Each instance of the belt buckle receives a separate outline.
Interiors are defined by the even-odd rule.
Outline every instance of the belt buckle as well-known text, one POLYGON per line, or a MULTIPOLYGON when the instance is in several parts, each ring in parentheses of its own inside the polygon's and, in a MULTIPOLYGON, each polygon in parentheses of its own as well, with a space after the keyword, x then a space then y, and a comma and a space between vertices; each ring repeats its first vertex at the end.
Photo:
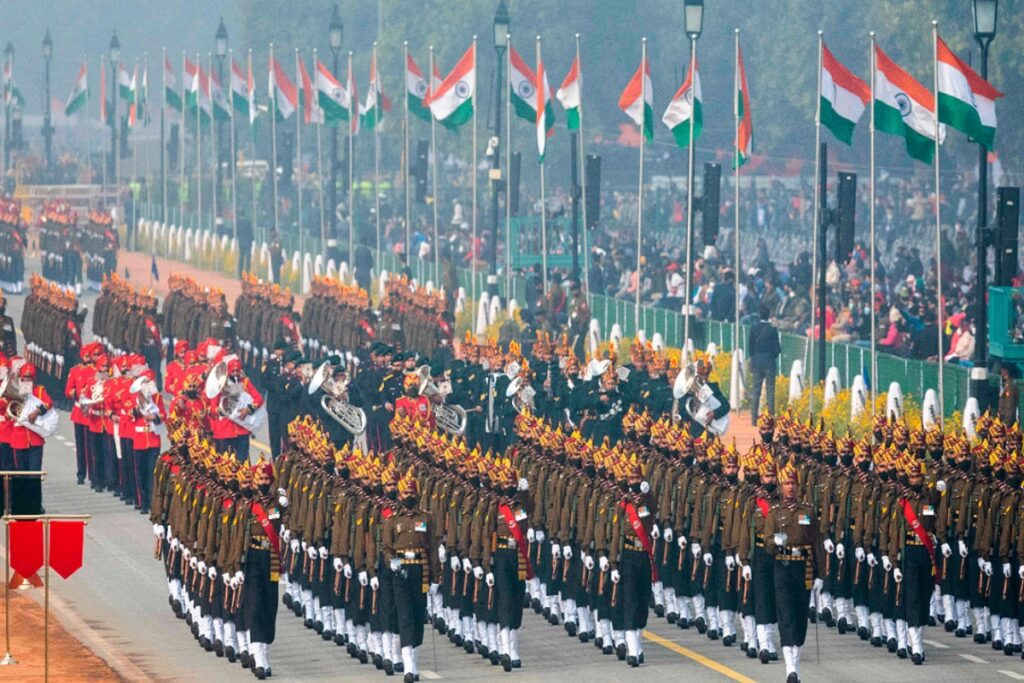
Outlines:
POLYGON ((517 547, 517 541, 513 538, 508 538, 507 541, 507 547, 510 549, 516 549, 517 547))
POLYGON ((790 554, 794 557, 802 557, 803 550, 799 548, 793 548, 790 554))
POLYGON ((268 550, 270 548, 270 544, 269 539, 263 539, 260 543, 260 548, 264 550, 268 550))
POLYGON ((412 560, 416 559, 416 553, 412 551, 405 551, 404 554, 404 558, 407 560, 412 560))

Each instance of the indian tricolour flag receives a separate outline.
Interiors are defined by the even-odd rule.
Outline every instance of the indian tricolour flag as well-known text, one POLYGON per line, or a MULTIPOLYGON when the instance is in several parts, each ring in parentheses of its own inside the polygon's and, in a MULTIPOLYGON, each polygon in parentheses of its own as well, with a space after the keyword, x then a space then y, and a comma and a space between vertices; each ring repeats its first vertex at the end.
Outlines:
POLYGON ((169 60, 165 56, 164 67, 164 79, 165 99, 167 106, 178 111, 182 111, 182 102, 178 84, 173 68, 169 60))
POLYGON ((319 105, 323 113, 324 121, 327 125, 337 126, 339 122, 348 119, 349 101, 348 94, 323 62, 318 59, 315 65, 315 83, 319 105))
POLYGON ((373 130, 382 118, 382 113, 391 111, 391 103, 384 93, 377 66, 377 55, 375 49, 371 58, 369 87, 367 93, 367 98, 362 115, 363 123, 368 130, 373 130))
POLYGON ((1004 96, 960 59, 939 37, 937 44, 938 110, 939 121, 949 125, 985 145, 989 150, 993 149, 996 124, 995 100, 1004 96))
POLYGON ((210 98, 212 102, 214 117, 218 120, 230 120, 231 116, 231 107, 225 95, 224 91, 216 74, 212 72, 209 77, 210 91, 210 98))
POLYGON ((581 98, 579 58, 577 54, 574 58, 569 71, 556 93, 556 97, 566 110, 567 128, 569 131, 580 129, 580 110, 581 98))
MULTIPOLYGON (((876 130, 904 138, 908 155, 929 165, 933 162, 936 133, 934 99, 933 93, 923 86, 901 68, 876 45, 875 50, 874 95, 875 99, 874 112, 876 130)), ((939 128, 940 142, 943 131, 939 128)))
POLYGON ((117 67, 117 82, 119 94, 121 98, 129 102, 133 102, 134 91, 132 85, 132 77, 127 70, 123 63, 119 63, 117 67))
POLYGON ((851 145, 855 127, 870 101, 870 89, 867 83, 856 76, 834 57, 822 42, 821 69, 821 90, 819 94, 820 123, 829 129, 836 138, 851 145))
POLYGON ((538 59, 538 64, 536 78, 536 99, 535 103, 536 115, 536 136, 540 163, 543 162, 546 149, 546 140, 553 132, 553 98, 542 59, 538 59))
POLYGON ((269 68, 269 95, 272 106, 279 120, 286 120, 298 109, 298 97, 296 87, 279 63, 275 58, 271 57, 269 68))
POLYGON ((230 83, 231 89, 231 100, 234 114, 238 115, 244 119, 248 119, 251 124, 254 119, 254 111, 255 107, 250 107, 251 74, 248 79, 246 74, 238 63, 232 58, 230 83))
POLYGON ((737 41, 736 54, 736 78, 737 86, 735 99, 736 115, 739 122, 735 144, 736 152, 734 163, 737 168, 741 166, 749 160, 752 154, 753 136, 752 114, 750 104, 749 91, 745 75, 745 69, 741 50, 737 41))
POLYGON ((536 76, 534 72, 510 43, 509 48, 509 61, 510 67, 509 72, 510 100, 514 111, 517 116, 531 123, 535 123, 537 117, 536 106, 536 76))
POLYGON ((474 43, 467 50, 452 70, 430 95, 428 104, 434 117, 447 128, 454 129, 468 122, 473 116, 474 99, 476 84, 476 56, 474 43))
POLYGON ((645 57, 622 93, 619 100, 619 106, 641 129, 644 136, 649 140, 653 140, 653 86, 650 76, 649 63, 645 57))
POLYGON ((127 118, 127 124, 129 128, 133 128, 137 123, 139 112, 139 106, 140 101, 138 83, 138 65, 136 65, 130 79, 130 87, 129 106, 127 118))
POLYGON ((695 142, 700 137, 702 130, 702 92, 699 71, 695 62, 688 71, 686 79, 674 96, 663 116, 663 122, 672 132, 678 146, 684 148, 690 144, 691 124, 692 118, 693 138, 695 142))
POLYGON ((346 118, 349 122, 349 129, 351 137, 357 135, 360 129, 362 108, 359 102, 358 92, 350 55, 347 72, 347 80, 345 90, 349 94, 348 105, 346 112, 346 118))
POLYGON ((430 110, 423 104, 429 90, 425 77, 411 55, 407 55, 406 74, 406 84, 409 112, 424 120, 430 121, 430 110))
POLYGON ((194 109, 198 108, 202 120, 209 121, 212 117, 212 107, 210 99, 209 84, 209 79, 207 74, 197 65, 192 65, 186 61, 186 73, 189 74, 189 67, 192 66, 191 73, 191 80, 187 92, 187 102, 190 109, 194 109))
POLYGON ((86 105, 88 98, 87 71, 87 64, 83 63, 81 66, 72 89, 67 99, 64 112, 66 116, 70 116, 86 105))

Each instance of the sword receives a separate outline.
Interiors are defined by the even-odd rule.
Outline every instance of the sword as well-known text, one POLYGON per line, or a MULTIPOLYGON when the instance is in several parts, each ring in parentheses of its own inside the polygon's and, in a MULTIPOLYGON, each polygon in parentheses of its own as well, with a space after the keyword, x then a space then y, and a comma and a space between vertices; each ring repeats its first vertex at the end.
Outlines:
POLYGON ((610 604, 613 608, 617 603, 617 588, 618 584, 613 582, 613 584, 610 604))
POLYGON ((158 536, 155 540, 154 556, 153 554, 154 559, 159 559, 160 557, 161 544, 161 540, 158 536))
POLYGON ((333 586, 333 591, 334 595, 340 595, 340 585, 342 576, 342 572, 338 571, 336 574, 333 586))
POLYGON ((494 589, 492 586, 488 586, 487 591, 488 589, 488 596, 487 607, 490 611, 493 607, 494 589))
POLYGON ((567 583, 567 576, 569 572, 570 564, 570 560, 566 559, 563 562, 562 581, 567 583))
POLYGON ((245 585, 243 582, 235 593, 235 602, 232 611, 236 611, 241 608, 243 593, 245 585))

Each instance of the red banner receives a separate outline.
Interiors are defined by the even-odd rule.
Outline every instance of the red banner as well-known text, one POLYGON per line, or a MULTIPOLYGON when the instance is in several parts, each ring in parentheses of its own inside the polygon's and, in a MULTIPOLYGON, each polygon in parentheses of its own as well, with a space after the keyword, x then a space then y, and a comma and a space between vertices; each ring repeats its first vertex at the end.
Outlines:
POLYGON ((10 542, 10 565, 13 570, 23 577, 28 577, 34 575, 44 564, 43 523, 38 521, 11 521, 8 526, 10 542))
POLYGON ((84 537, 85 521, 64 521, 54 520, 50 522, 49 541, 49 566, 65 580, 82 567, 83 561, 84 537))

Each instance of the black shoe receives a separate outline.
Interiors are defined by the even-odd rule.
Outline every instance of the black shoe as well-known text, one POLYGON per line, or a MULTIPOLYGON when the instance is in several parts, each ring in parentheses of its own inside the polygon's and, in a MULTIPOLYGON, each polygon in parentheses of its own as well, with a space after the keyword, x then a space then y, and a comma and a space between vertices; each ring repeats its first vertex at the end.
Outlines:
POLYGON ((864 641, 868 641, 870 637, 870 633, 867 627, 861 627, 857 628, 857 633, 860 639, 864 641))
POLYGON ((549 607, 544 607, 541 613, 542 615, 545 619, 550 621, 551 615, 551 611, 549 607))
POLYGON ((645 660, 644 654, 645 653, 641 652, 638 657, 638 662, 639 664, 643 664, 645 660))
POLYGON ((204 636, 199 636, 197 640, 200 647, 207 651, 212 651, 213 647, 209 640, 204 636))
POLYGON ((314 621, 310 618, 306 618, 303 623, 304 627, 308 629, 313 629, 314 627, 314 621))
POLYGON ((675 624, 678 619, 678 614, 675 612, 669 612, 667 616, 667 622, 670 624, 675 624))
POLYGON ((979 644, 983 644, 985 641, 985 635, 982 633, 976 633, 974 636, 974 642, 979 644))
POLYGON ((717 629, 708 629, 707 635, 710 640, 717 640, 719 637, 719 633, 717 629))
POLYGON ((746 650, 748 658, 754 659, 758 657, 758 652, 755 646, 751 645, 746 650))
POLYGON ((522 667, 522 661, 518 659, 514 659, 516 660, 511 660, 511 665, 513 669, 521 669, 522 667))
POLYGON ((313 630, 318 634, 322 634, 324 629, 324 624, 320 621, 315 621, 313 625, 313 630))
POLYGON ((615 652, 614 648, 610 645, 605 645, 602 649, 602 654, 605 655, 611 655, 615 652))
POLYGON ((799 677, 796 672, 792 672, 787 676, 786 683, 799 683, 799 677))
MULTIPOLYGON (((194 621, 190 610, 185 612, 185 620, 187 625, 192 628, 194 621)), ((195 635, 197 628, 193 632, 195 635)))
POLYGON ((748 644, 745 640, 740 643, 740 650, 745 652, 748 648, 748 644))
POLYGON ((967 634, 966 630, 961 628, 957 628, 955 631, 955 637, 960 638, 965 638, 967 634))
POLYGON ((383 670, 383 657, 378 654, 372 654, 372 661, 375 667, 379 670, 383 670))
POLYGON ((303 612, 301 602, 293 600, 292 611, 296 617, 303 617, 303 612))
POLYGON ((899 648, 896 653, 898 658, 901 659, 907 659, 908 655, 907 650, 903 648, 899 648))
POLYGON ((817 624, 817 612, 813 609, 808 610, 808 617, 810 624, 817 624))
POLYGON ((585 631, 581 631, 578 633, 578 637, 581 643, 586 643, 590 641, 591 636, 590 632, 585 631))
POLYGON ((390 659, 385 659, 383 663, 383 670, 387 676, 393 676, 395 672, 393 663, 390 659))
POLYGON ((367 664, 369 661, 369 656, 366 650, 358 650, 358 659, 361 664, 367 664))
POLYGON ((488 658, 492 666, 498 666, 500 659, 499 654, 496 650, 494 651, 490 651, 488 658))
POLYGON ((896 653, 898 645, 896 638, 890 638, 887 642, 887 650, 891 653, 896 653))
POLYGON ((604 644, 603 641, 603 637, 594 637, 594 644, 597 649, 603 649, 604 644))
POLYGON ((542 610, 541 609, 541 604, 539 599, 533 598, 530 603, 531 607, 537 614, 541 614, 542 610))
POLYGON ((476 642, 476 652, 481 655, 482 658, 488 658, 490 652, 488 648, 484 643, 480 642, 476 642))
POLYGON ((251 668, 252 664, 252 659, 251 655, 247 652, 242 652, 239 656, 239 661, 243 669, 247 669, 251 668))
POLYGON ((956 629, 956 622, 952 620, 946 620, 944 625, 946 632, 954 632, 956 629))
POLYGON ((180 619, 185 619, 186 616, 181 602, 177 600, 172 600, 171 604, 172 610, 176 617, 180 619))
POLYGON ((923 664, 923 658, 921 654, 917 653, 913 653, 911 657, 913 664, 918 666, 923 664))
POLYGON ((340 633, 335 633, 333 637, 334 643, 338 646, 345 646, 345 641, 344 634, 340 633))
POLYGON ((238 658, 236 651, 231 647, 229 646, 224 649, 224 653, 226 658, 229 663, 235 663, 238 658))
POLYGON ((85 478, 83 477, 78 477, 77 480, 77 484, 79 485, 83 485, 85 482, 85 478))
POLYGON ((512 668, 511 663, 511 659, 509 655, 501 655, 499 658, 501 665, 505 672, 511 672, 512 668))
POLYGON ((404 670, 404 664, 400 661, 395 661, 394 663, 393 661, 394 671, 397 673, 402 673, 404 670))
POLYGON ((681 617, 677 619, 676 625, 682 630, 688 630, 691 625, 689 619, 681 617))
POLYGON ((1003 644, 1001 640, 997 639, 993 640, 991 645, 993 650, 1000 650, 1003 648, 1003 644))
POLYGON ((703 616, 698 616, 695 621, 695 626, 699 634, 705 634, 707 630, 707 625, 705 620, 703 616))
POLYGON ((335 635, 333 631, 325 629, 321 634, 321 638, 325 641, 329 641, 333 640, 334 636, 335 635))
POLYGON ((777 651, 771 651, 769 654, 769 660, 773 662, 778 661, 779 656, 777 651))
POLYGON ((934 627, 937 625, 937 621, 935 617, 933 616, 929 616, 928 621, 928 625, 932 627, 934 627))
POLYGON ((354 658, 358 655, 358 650, 354 642, 349 641, 346 646, 346 650, 349 655, 354 658))
POLYGON ((447 631, 447 626, 445 620, 439 617, 435 621, 435 627, 439 634, 445 635, 447 631))
POLYGON ((769 654, 767 650, 761 650, 758 654, 760 662, 766 666, 769 662, 769 654))
POLYGON ((223 642, 219 640, 215 640, 213 644, 213 650, 217 657, 224 657, 224 646, 223 642))
POLYGON ((404 675, 403 679, 403 683, 414 683, 415 679, 414 675, 410 672, 404 675))
POLYGON ((881 637, 871 637, 870 640, 870 644, 875 647, 881 647, 882 645, 882 641, 881 637))
POLYGON ((575 637, 577 632, 577 623, 569 621, 571 622, 566 622, 565 627, 567 632, 570 637, 575 637))
POLYGON ((845 617, 839 617, 837 624, 837 630, 840 635, 845 635, 847 628, 847 621, 845 617))
POLYGON ((456 647, 462 647, 463 643, 465 642, 462 636, 454 632, 450 632, 449 636, 451 640, 456 647))
POLYGON ((629 666, 634 668, 639 666, 638 658, 630 655, 626 660, 628 665, 629 666))
POLYGON ((258 680, 262 680, 266 679, 266 670, 262 667, 258 667, 253 670, 255 676, 258 680))
POLYGON ((620 661, 625 661, 627 650, 626 645, 623 643, 616 646, 616 655, 620 661))
POLYGON ((1013 647, 1013 652, 1019 654, 1021 653, 1024 648, 1021 644, 1014 644, 1013 647))
POLYGON ((665 609, 664 605, 655 604, 654 609, 655 616, 660 618, 665 616, 665 609))
POLYGON ((559 618, 557 614, 551 613, 547 618, 549 623, 554 626, 557 626, 559 623, 559 618))
POLYGON ((727 647, 731 647, 735 642, 736 637, 733 635, 728 635, 723 638, 723 646, 727 647))
POLYGON ((1013 656, 1014 652, 1014 648, 1012 643, 1006 643, 1004 647, 1004 654, 1007 656, 1013 656))
MULTIPOLYGON (((468 654, 472 654, 475 652, 475 648, 474 644, 472 640, 464 641, 463 648, 468 654)), ((461 639, 461 636, 458 637, 461 639)))
POLYGON ((197 622, 193 621, 190 627, 190 631, 195 639, 199 639, 199 627, 197 622))

